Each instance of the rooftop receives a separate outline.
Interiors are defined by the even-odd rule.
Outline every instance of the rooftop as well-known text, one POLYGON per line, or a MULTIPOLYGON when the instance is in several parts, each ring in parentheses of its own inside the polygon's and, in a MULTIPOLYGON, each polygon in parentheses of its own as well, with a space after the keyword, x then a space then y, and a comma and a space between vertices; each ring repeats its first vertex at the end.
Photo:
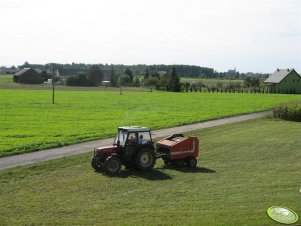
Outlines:
POLYGON ((293 69, 277 69, 274 73, 269 76, 269 78, 268 78, 263 82, 268 83, 278 83, 282 81, 287 75, 293 71, 296 71, 293 69))
POLYGON ((130 132, 149 132, 150 130, 150 128, 137 126, 121 126, 123 127, 118 127, 118 129, 122 130, 126 130, 130 132))
POLYGON ((15 73, 16 76, 18 76, 31 69, 29 68, 23 68, 23 69, 15 73))

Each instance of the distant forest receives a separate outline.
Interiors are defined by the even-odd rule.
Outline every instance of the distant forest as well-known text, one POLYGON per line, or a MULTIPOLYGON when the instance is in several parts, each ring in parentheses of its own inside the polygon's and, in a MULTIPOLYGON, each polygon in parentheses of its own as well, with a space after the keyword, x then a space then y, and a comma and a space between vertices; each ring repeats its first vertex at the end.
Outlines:
MULTIPOLYGON (((232 79, 242 79, 246 77, 252 76, 262 78, 268 77, 268 74, 254 73, 240 73, 235 70, 230 70, 227 72, 217 72, 212 68, 190 65, 175 65, 177 72, 178 76, 183 77, 211 78, 232 79)), ((114 65, 104 64, 95 64, 99 66, 103 73, 105 79, 110 77, 111 65, 118 76, 119 75, 123 74, 127 67, 129 68, 134 76, 144 76, 147 70, 150 75, 162 72, 171 73, 173 65, 148 65, 140 64, 136 65, 132 65, 112 64, 114 65)), ((61 76, 76 75, 80 73, 87 73, 92 64, 77 63, 67 64, 63 64, 51 63, 43 65, 41 64, 31 64, 26 62, 22 65, 18 67, 21 69, 27 67, 31 67, 37 70, 44 71, 54 71, 58 70, 61 76)))

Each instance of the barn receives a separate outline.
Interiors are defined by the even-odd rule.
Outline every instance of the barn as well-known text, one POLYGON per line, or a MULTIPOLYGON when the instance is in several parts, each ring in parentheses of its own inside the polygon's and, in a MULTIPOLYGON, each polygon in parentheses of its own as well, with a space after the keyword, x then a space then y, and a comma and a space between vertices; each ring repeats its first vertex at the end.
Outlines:
POLYGON ((43 80, 41 74, 40 74, 33 69, 31 68, 25 68, 15 73, 13 77, 13 81, 17 83, 30 84, 38 84, 43 82, 43 80))
POLYGON ((268 87, 269 92, 274 93, 299 94, 301 94, 301 76, 293 69, 277 69, 274 73, 269 76, 264 82, 268 87))

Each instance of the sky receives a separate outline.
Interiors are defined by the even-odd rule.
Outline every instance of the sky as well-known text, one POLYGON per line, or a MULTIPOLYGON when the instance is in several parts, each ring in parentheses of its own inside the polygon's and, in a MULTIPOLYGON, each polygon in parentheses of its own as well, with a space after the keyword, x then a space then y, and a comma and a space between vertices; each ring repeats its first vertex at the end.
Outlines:
POLYGON ((213 68, 220 72, 235 68, 241 72, 255 72, 270 73, 279 68, 294 68, 301 74, 301 0, 84 0, 0 0, 0 66, 22 65, 26 61, 33 64, 58 63, 89 63, 128 64, 181 64, 194 65, 213 68))

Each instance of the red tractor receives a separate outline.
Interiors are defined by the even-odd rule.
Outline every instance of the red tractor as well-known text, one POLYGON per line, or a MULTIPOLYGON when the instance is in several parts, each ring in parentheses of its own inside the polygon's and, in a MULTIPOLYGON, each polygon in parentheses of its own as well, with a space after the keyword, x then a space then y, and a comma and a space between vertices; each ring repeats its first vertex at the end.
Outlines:
POLYGON ((185 138, 182 134, 174 134, 156 143, 156 151, 153 143, 150 128, 133 126, 131 127, 119 127, 117 135, 112 146, 105 147, 101 147, 94 149, 94 154, 91 161, 92 167, 97 171, 103 171, 109 175, 117 173, 121 170, 121 165, 128 167, 134 167, 142 171, 150 171, 154 166, 157 158, 162 158, 165 164, 175 164, 179 166, 187 165, 191 167, 196 167, 197 163, 196 157, 198 156, 198 151, 199 143, 197 137, 189 137, 185 138))

